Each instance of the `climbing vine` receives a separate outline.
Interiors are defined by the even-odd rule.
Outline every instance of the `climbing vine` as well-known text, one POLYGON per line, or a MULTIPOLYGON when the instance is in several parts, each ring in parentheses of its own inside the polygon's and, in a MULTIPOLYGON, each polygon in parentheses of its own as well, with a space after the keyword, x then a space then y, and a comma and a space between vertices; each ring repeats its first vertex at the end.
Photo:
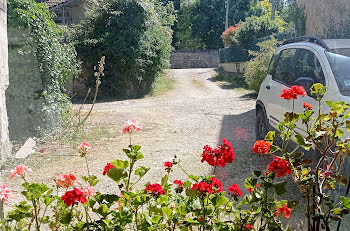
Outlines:
MULTIPOLYGON (((53 20, 53 17, 45 5, 37 3, 33 0, 8 0, 8 27, 13 28, 18 32, 17 36, 25 39, 26 45, 32 47, 33 54, 36 58, 41 82, 40 90, 34 92, 36 99, 40 100, 40 109, 45 115, 46 120, 49 118, 56 123, 60 119, 62 115, 69 107, 69 101, 67 96, 64 92, 64 85, 70 76, 76 76, 79 72, 79 66, 76 60, 76 53, 74 47, 69 44, 64 42, 64 29, 57 26, 53 20)), ((35 73, 26 73, 27 76, 35 73)))

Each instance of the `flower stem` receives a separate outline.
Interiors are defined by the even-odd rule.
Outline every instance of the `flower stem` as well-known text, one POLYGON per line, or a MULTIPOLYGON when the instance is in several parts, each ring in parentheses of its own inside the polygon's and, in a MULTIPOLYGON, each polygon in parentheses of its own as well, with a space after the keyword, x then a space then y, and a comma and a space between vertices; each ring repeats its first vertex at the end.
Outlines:
POLYGON ((84 156, 85 158, 86 165, 87 169, 88 175, 90 178, 90 173, 87 159, 86 155, 84 156))

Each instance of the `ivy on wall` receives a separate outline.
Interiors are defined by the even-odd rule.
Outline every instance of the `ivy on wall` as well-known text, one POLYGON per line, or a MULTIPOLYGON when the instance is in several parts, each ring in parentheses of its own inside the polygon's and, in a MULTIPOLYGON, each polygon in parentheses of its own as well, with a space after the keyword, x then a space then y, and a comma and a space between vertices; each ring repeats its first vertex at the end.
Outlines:
MULTIPOLYGON (((34 65, 38 67, 32 67, 28 69, 19 71, 18 68, 27 68, 23 62, 23 66, 18 65, 12 68, 10 63, 10 88, 11 86, 11 77, 15 78, 24 82, 31 78, 33 80, 32 75, 39 75, 36 83, 35 92, 24 92, 33 97, 35 107, 30 110, 38 110, 44 116, 42 122, 46 129, 49 127, 56 126, 60 121, 62 115, 69 107, 69 101, 64 92, 64 85, 70 76, 76 76, 79 72, 79 66, 76 60, 76 53, 74 47, 64 42, 64 30, 55 24, 49 11, 46 6, 33 0, 7 0, 8 8, 9 46, 10 53, 15 57, 9 57, 10 60, 19 55, 35 59, 34 65)), ((20 82, 11 88, 23 89, 20 82)))

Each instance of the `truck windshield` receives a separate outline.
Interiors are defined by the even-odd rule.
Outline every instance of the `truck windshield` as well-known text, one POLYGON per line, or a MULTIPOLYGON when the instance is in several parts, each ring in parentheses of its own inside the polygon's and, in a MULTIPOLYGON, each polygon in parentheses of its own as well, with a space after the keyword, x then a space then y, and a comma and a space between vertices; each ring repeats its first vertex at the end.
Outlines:
POLYGON ((350 96, 350 57, 330 52, 326 52, 326 55, 328 59, 335 78, 341 94, 343 95, 350 96))

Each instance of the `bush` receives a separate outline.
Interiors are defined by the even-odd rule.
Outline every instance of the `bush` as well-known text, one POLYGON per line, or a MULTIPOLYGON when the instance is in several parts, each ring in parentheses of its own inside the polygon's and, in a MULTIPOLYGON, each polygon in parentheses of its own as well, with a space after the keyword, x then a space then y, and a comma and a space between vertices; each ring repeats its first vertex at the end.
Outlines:
MULTIPOLYGON (((331 224, 340 221, 350 212, 350 199, 346 196, 337 196, 331 200, 331 193, 338 187, 347 186, 347 178, 340 173, 346 157, 350 157, 350 145, 348 139, 342 139, 345 129, 350 130, 350 103, 326 101, 330 109, 326 114, 322 108, 313 110, 313 105, 304 104, 304 111, 300 113, 286 112, 283 120, 277 128, 279 130, 281 146, 277 144, 277 131, 269 132, 264 140, 256 141, 252 149, 257 156, 265 160, 273 158, 272 162, 261 171, 254 171, 252 177, 246 179, 244 185, 250 194, 244 195, 238 185, 232 184, 225 192, 221 180, 215 177, 215 170, 219 167, 223 167, 234 162, 235 156, 231 143, 225 139, 216 149, 206 145, 201 156, 202 162, 214 167, 214 176, 198 176, 187 173, 181 166, 181 162, 177 156, 164 163, 164 175, 158 183, 148 181, 140 190, 134 187, 146 175, 150 168, 138 164, 144 157, 141 151, 141 146, 132 144, 132 131, 141 132, 143 127, 137 122, 131 119, 122 130, 131 144, 123 150, 126 158, 111 160, 100 173, 109 176, 120 192, 109 194, 96 191, 95 187, 98 183, 97 177, 90 174, 87 157, 92 146, 88 143, 79 144, 79 155, 86 165, 87 175, 81 178, 82 184, 74 174, 62 174, 56 177, 54 189, 43 183, 32 183, 27 180, 27 173, 32 170, 23 164, 10 171, 10 178, 19 177, 23 179, 23 192, 24 200, 15 205, 5 218, 0 221, 0 229, 5 231, 34 229, 38 231, 43 230, 103 230, 107 231, 118 230, 204 230, 240 230, 244 231, 255 230, 269 230, 290 231, 283 223, 294 214, 293 209, 299 205, 306 214, 305 226, 299 229, 314 231, 323 229, 330 230, 331 224), (291 180, 295 181, 302 196, 301 203, 297 200, 287 200, 282 197, 287 191, 287 183, 291 180), (309 150, 313 144, 321 154, 313 161, 305 158, 300 150, 309 150), (293 129, 302 121, 308 138, 294 133, 293 129), (177 166, 188 176, 186 180, 180 179, 172 173, 177 166), (288 147, 293 136, 298 146, 295 150, 288 147)), ((295 99, 306 96, 305 88, 298 86, 282 90, 281 98, 292 100, 293 105, 302 101, 295 99)), ((310 90, 318 100, 317 105, 323 106, 321 101, 326 89, 322 84, 314 84, 310 90)), ((0 198, 5 203, 11 200, 11 190, 5 185, 0 185, 0 198)))
POLYGON ((278 42, 272 35, 270 40, 268 40, 264 41, 257 44, 260 49, 259 51, 249 51, 249 55, 254 56, 254 58, 247 62, 246 65, 245 80, 248 85, 250 89, 254 90, 259 93, 260 86, 265 77, 266 77, 269 65, 272 57, 275 51, 278 44, 278 42))
POLYGON ((239 24, 236 24, 234 28, 234 26, 231 26, 224 31, 221 36, 222 39, 225 46, 230 47, 236 45, 238 43, 236 39, 236 34, 239 29, 239 24))
MULTIPOLYGON (((169 61, 171 48, 172 32, 171 28, 175 19, 172 3, 164 6, 159 1, 153 0, 94 0, 91 5, 91 9, 87 10, 86 17, 82 22, 73 28, 72 38, 75 42, 79 57, 84 63, 84 68, 90 70, 101 56, 106 56, 105 75, 100 87, 102 95, 112 97, 118 96, 120 97, 141 96, 149 92, 154 81, 163 71, 169 65, 169 61)), ((88 76, 87 82, 91 87, 94 82, 94 76, 88 76)))

